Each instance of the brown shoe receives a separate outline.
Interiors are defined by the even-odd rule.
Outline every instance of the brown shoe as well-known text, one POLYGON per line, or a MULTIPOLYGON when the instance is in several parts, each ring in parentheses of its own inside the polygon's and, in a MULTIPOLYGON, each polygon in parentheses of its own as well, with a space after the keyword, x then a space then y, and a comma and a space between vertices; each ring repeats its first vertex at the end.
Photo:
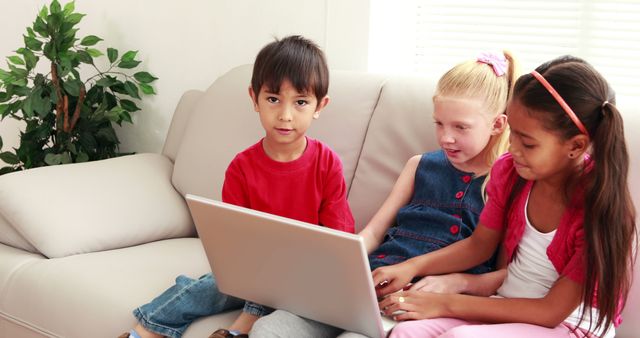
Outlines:
POLYGON ((228 330, 224 329, 218 329, 209 336, 208 338, 230 338, 234 337, 228 330))
POLYGON ((126 332, 118 336, 118 338, 129 338, 130 334, 129 332, 126 332))
POLYGON ((209 338, 235 338, 233 337, 240 338, 247 338, 250 337, 246 334, 242 334, 234 335, 229 331, 225 329, 218 329, 209 336, 209 338))

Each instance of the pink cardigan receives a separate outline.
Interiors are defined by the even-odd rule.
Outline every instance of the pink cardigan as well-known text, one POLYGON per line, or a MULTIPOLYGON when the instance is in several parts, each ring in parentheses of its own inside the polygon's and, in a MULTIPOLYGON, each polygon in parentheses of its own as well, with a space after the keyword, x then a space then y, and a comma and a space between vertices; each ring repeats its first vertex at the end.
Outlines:
MULTIPOLYGON (((521 190, 513 200, 510 207, 514 212, 509 213, 509 220, 505 223, 506 211, 506 204, 512 189, 518 177, 511 154, 507 153, 496 161, 491 171, 490 180, 486 188, 488 200, 480 217, 480 223, 491 229, 504 232, 502 245, 507 257, 507 262, 511 261, 524 232, 526 221, 524 216, 526 201, 533 185, 533 181, 526 181, 521 190)), ((561 218, 554 237, 547 249, 546 253, 559 275, 567 277, 579 283, 584 283, 586 262, 585 253, 585 238, 583 226, 584 204, 584 192, 578 189, 561 218)), ((621 318, 619 314, 614 321, 615 327, 621 323, 621 318)), ((592 161, 587 156, 584 161, 592 161)))

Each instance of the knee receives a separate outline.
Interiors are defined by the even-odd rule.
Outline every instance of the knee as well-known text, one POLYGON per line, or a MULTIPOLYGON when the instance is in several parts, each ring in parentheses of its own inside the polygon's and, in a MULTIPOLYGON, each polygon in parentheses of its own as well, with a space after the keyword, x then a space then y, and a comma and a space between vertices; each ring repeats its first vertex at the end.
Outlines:
POLYGON ((286 311, 281 310, 277 310, 266 316, 259 318, 253 325, 250 334, 251 338, 274 337, 287 337, 292 324, 298 317, 286 311))

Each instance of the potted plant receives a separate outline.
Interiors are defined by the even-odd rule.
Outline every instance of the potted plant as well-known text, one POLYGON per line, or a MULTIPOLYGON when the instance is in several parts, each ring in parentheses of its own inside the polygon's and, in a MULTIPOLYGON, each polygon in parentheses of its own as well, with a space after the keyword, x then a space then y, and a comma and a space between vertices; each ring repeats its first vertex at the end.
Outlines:
MULTIPOLYGON (((76 12, 74 1, 63 6, 56 0, 42 8, 31 27, 27 27, 24 37, 24 47, 17 49, 16 54, 7 58, 8 70, 0 69, 0 119, 11 118, 22 121, 25 126, 20 135, 19 146, 10 151, 0 152, 0 159, 9 165, 0 168, 0 174, 42 166, 97 160, 121 155, 118 148, 119 142, 113 124, 132 123, 131 114, 140 110, 135 101, 140 99, 142 95, 152 95, 156 93, 150 84, 158 78, 145 71, 132 71, 142 62, 136 59, 137 51, 128 51, 122 54, 115 48, 106 48, 106 54, 93 47, 103 39, 93 35, 77 38, 77 25, 85 15, 76 12)), ((0 151, 3 141, 0 137, 0 151)))

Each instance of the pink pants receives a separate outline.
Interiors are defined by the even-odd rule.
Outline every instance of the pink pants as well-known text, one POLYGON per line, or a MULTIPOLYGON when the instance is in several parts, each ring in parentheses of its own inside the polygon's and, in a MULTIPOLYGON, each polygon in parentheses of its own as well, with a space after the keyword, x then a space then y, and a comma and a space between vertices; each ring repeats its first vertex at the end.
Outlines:
POLYGON ((567 323, 563 323, 554 328, 548 328, 536 325, 521 323, 493 324, 480 324, 458 319, 448 318, 433 319, 410 321, 402 322, 395 326, 388 337, 393 338, 407 338, 411 337, 430 338, 502 338, 525 337, 540 337, 551 338, 556 337, 571 338, 596 337, 593 335, 587 334, 585 330, 580 329, 573 331, 574 326, 567 323))

